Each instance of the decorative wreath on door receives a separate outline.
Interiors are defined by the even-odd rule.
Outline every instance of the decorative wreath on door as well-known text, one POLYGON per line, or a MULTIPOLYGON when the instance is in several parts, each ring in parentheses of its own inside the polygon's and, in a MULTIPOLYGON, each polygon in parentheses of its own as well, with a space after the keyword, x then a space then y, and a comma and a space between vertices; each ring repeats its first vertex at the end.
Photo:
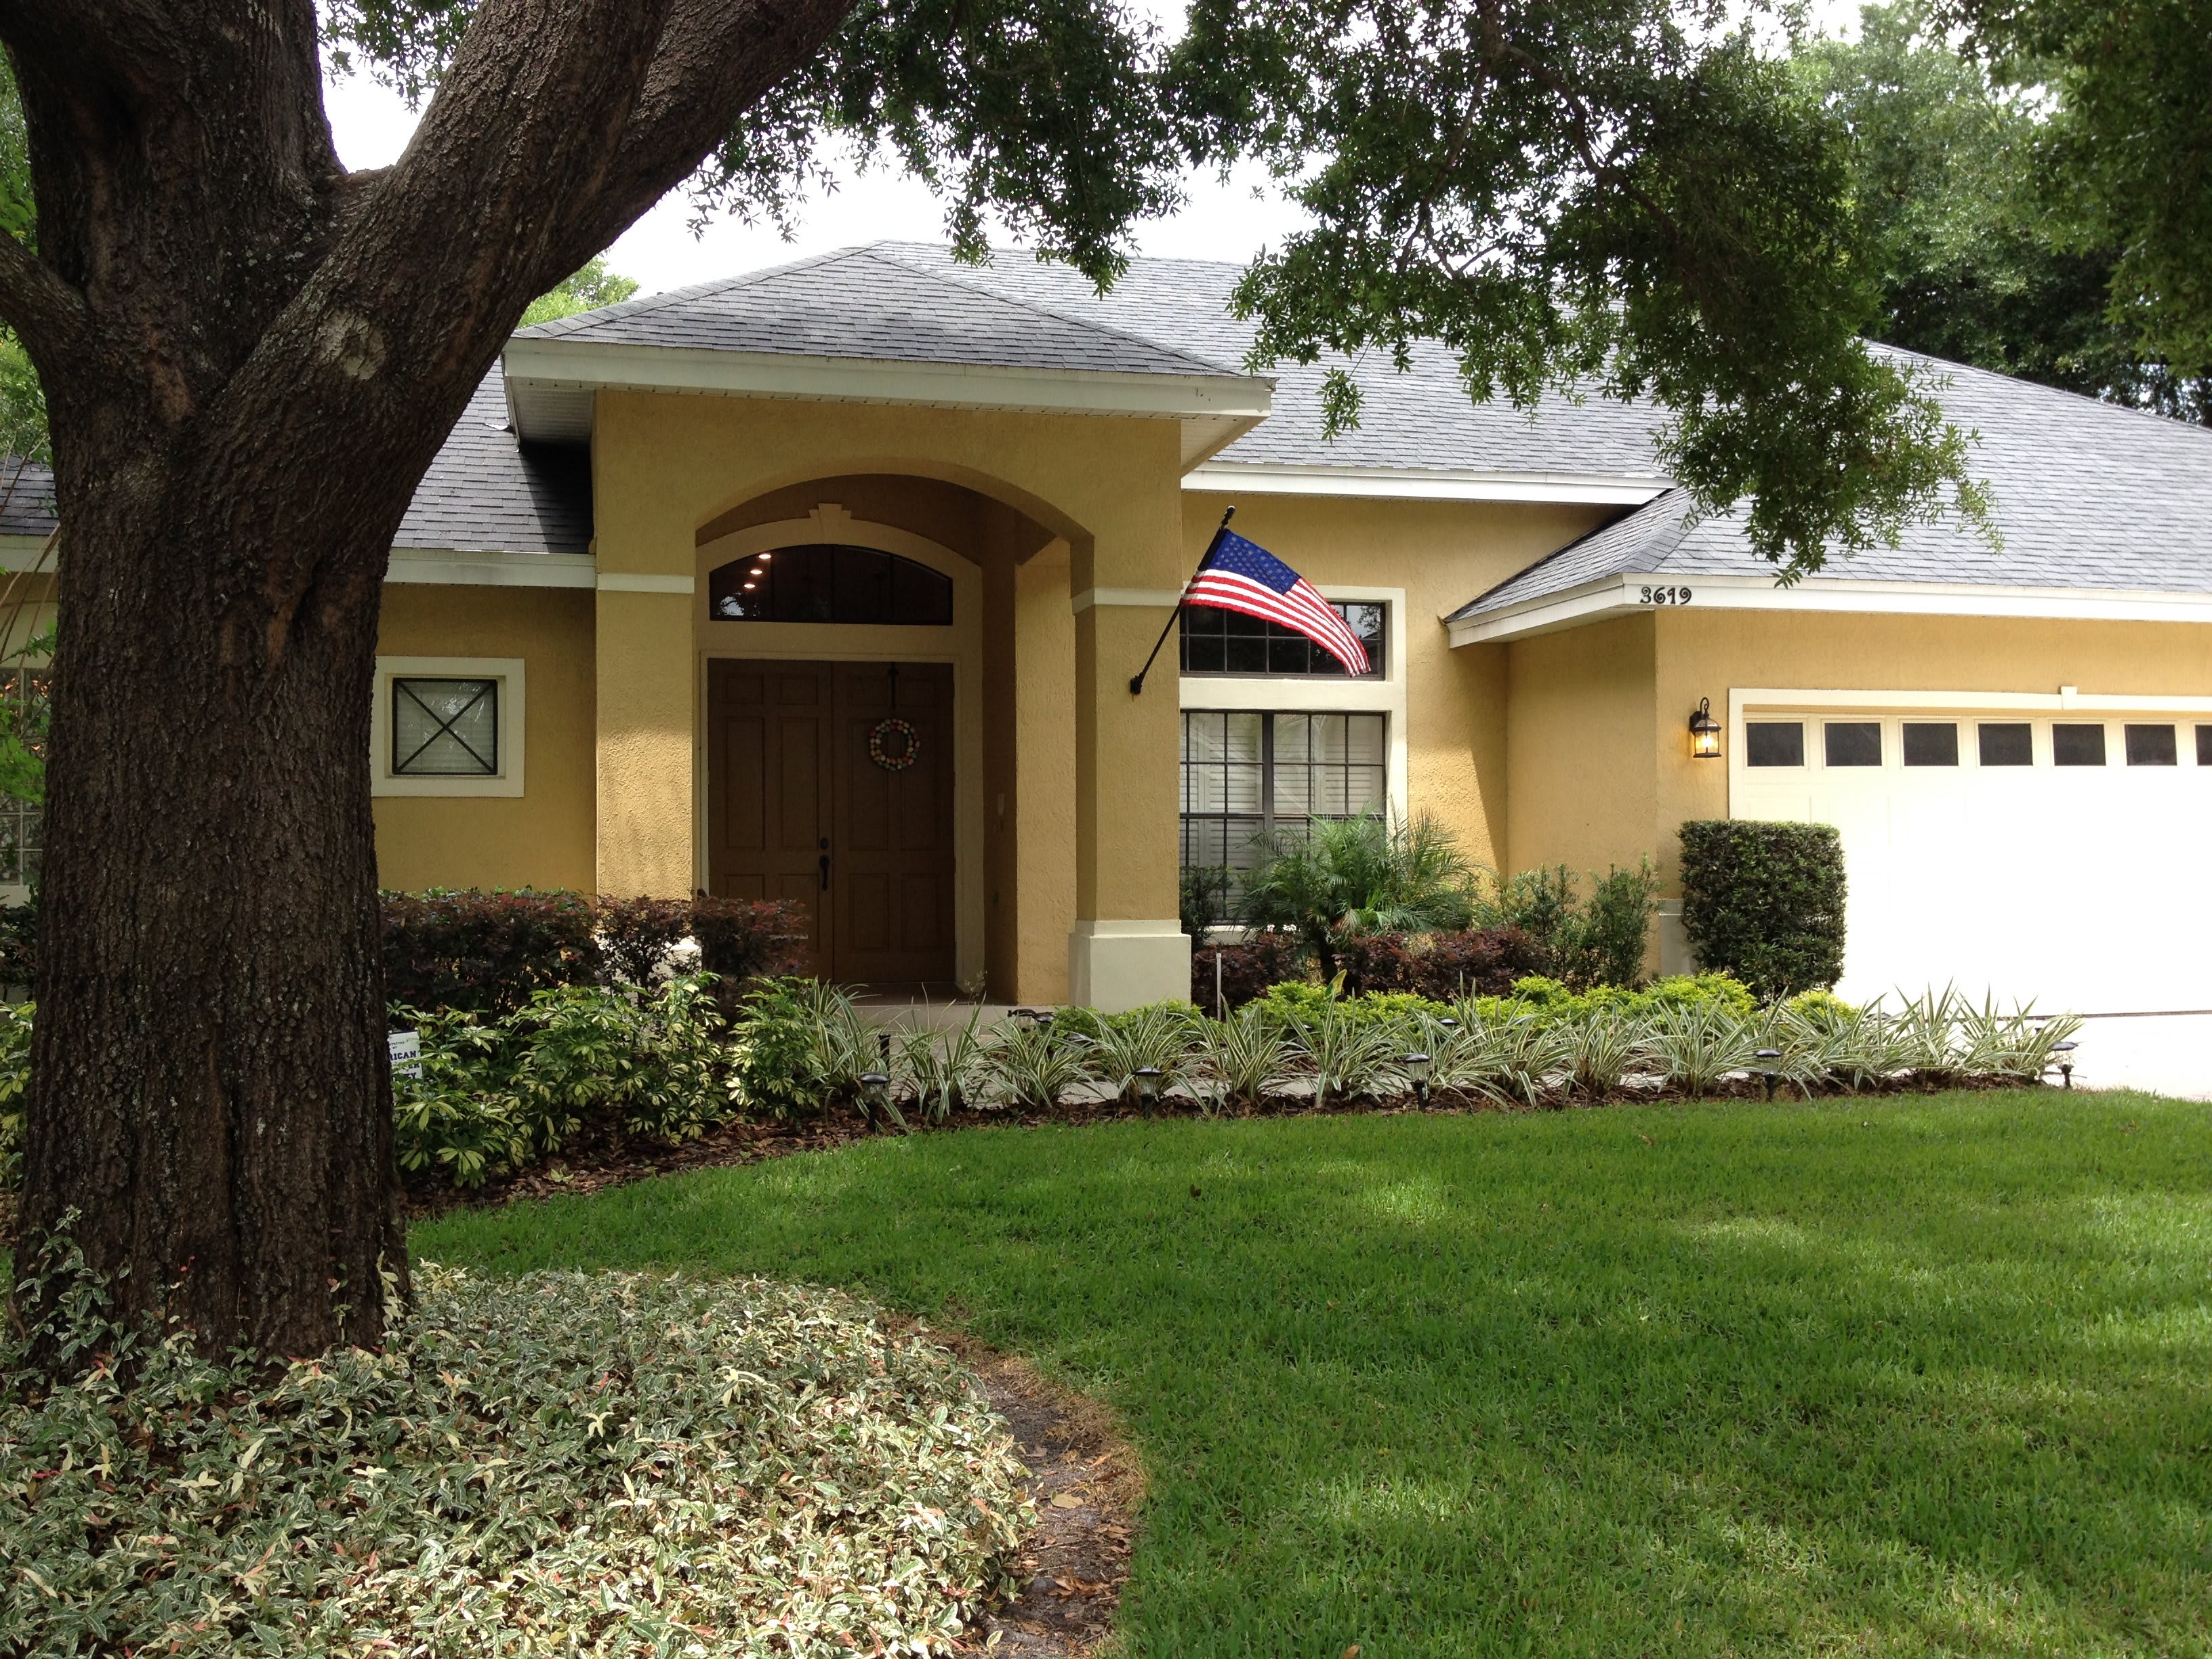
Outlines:
POLYGON ((899 772, 911 767, 919 757, 920 736, 914 725, 894 715, 878 721, 868 732, 868 755, 874 764, 889 772, 899 772))

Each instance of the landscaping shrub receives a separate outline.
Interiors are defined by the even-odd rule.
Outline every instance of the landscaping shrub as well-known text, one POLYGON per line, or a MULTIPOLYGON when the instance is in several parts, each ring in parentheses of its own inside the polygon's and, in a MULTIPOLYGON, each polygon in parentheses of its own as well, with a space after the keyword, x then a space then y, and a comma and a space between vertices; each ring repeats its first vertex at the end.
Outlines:
POLYGON ((1831 988, 1842 973, 1845 933, 1845 872, 1838 831, 1825 824, 1727 820, 1686 822, 1680 828, 1684 930, 1701 966, 1733 974, 1762 999, 1784 998, 1802 991, 1831 988))
POLYGON ((1279 925, 1294 929, 1318 959, 1324 979, 1337 973, 1336 948, 1346 936, 1382 932, 1422 932, 1465 928, 1474 915, 1476 872, 1450 833, 1425 815, 1407 823, 1363 814, 1343 820, 1314 819, 1294 830, 1284 830, 1262 846, 1261 857, 1244 878, 1244 920, 1256 925, 1279 925))
POLYGON ((1425 935, 1378 933, 1346 938, 1338 944, 1338 959, 1344 972, 1346 992, 1409 992, 1438 1002, 1468 995, 1503 995, 1516 979, 1540 970, 1547 960, 1534 939, 1516 927, 1497 927, 1425 935))
POLYGON ((496 1016, 520 1008, 538 990, 596 981, 602 965, 592 903, 581 895, 568 891, 434 890, 416 894, 388 892, 382 896, 382 937, 386 1000, 415 1009, 459 1009, 496 1016))
POLYGON ((650 984, 679 943, 692 936, 694 901, 687 899, 602 896, 595 903, 594 926, 605 966, 621 979, 638 987, 650 984))
POLYGON ((698 893, 690 900, 690 929, 700 951, 699 968, 717 976, 726 988, 739 988, 751 979, 796 973, 800 964, 806 930, 800 907, 782 902, 738 900, 698 893))
POLYGON ((1600 985, 1633 987, 1644 978, 1652 917, 1656 915, 1658 882, 1648 860, 1632 871, 1613 866, 1605 876, 1594 878, 1588 899, 1579 896, 1579 878, 1565 865, 1523 871, 1502 880, 1479 908, 1480 917, 1488 926, 1517 929, 1532 943, 1535 970, 1582 989, 1600 985))
POLYGON ((0 1005, 0 1189, 13 1190, 21 1183, 24 1099, 30 1076, 31 1046, 34 1006, 28 1003, 0 1005))
POLYGON ((1269 987, 1297 976, 1304 948, 1297 935, 1287 932, 1255 931, 1241 945, 1204 947, 1193 951, 1191 1001, 1207 1012, 1216 1012, 1216 960, 1220 963, 1219 988, 1227 1011, 1233 1011, 1265 995, 1269 987))
POLYGON ((465 1010, 425 1014, 403 1010, 396 1015, 418 1030, 423 1042, 423 1077, 393 1079, 397 1158, 404 1176, 438 1175, 460 1188, 472 1188, 563 1149, 587 1132, 604 1137, 641 1136, 669 1143, 696 1136, 733 1114, 731 1056, 708 975, 677 975, 641 996, 592 986, 558 987, 536 993, 525 1006, 485 1024, 465 1010))
POLYGON ((0 907, 0 988, 21 988, 27 992, 34 985, 36 973, 39 909, 35 896, 21 905, 0 907))
POLYGON ((30 1656, 160 1654, 198 1659, 385 1653, 434 1654, 948 1653, 976 1603, 1004 1585, 1003 1568, 1031 1518, 1003 1424, 957 1361, 842 1293, 761 1281, 610 1273, 480 1276, 418 1262, 412 1299, 377 1352, 346 1348, 270 1371, 249 1353, 203 1360, 177 1335, 112 1324, 103 1292, 59 1243, 28 1267, 52 1325, 6 1336, 0 1359, 0 1654, 30 1656), (103 1357, 82 1381, 46 1387, 22 1364, 29 1336, 45 1333, 61 1352, 103 1357))

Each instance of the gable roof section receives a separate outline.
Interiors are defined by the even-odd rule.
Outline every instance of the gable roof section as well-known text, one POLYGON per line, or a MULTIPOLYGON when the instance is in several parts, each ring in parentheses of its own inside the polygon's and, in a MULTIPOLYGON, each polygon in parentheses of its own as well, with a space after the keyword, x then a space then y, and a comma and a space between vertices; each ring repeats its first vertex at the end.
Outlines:
POLYGON ((556 570, 582 568, 581 586, 590 586, 588 553, 593 532, 589 453, 580 447, 544 445, 519 441, 509 423, 502 371, 495 364, 428 471, 394 538, 392 580, 485 580, 469 574, 485 561, 465 561, 468 571, 458 570, 450 555, 508 556, 528 561, 532 580, 543 582, 556 570))
POLYGON ((1506 638, 1639 608, 1632 586, 1703 583, 1709 601, 1783 607, 1884 610, 1886 592, 1917 588, 1919 609, 1940 603, 1928 589, 1956 590, 1954 610, 2027 615, 2085 615, 2068 594, 2119 593, 2212 597, 2212 431, 1982 370, 1875 347, 1894 359, 1933 369, 1946 378, 1937 392, 1951 420, 1976 436, 1968 467, 1991 487, 2001 548, 1954 515, 1905 527, 1898 546, 1832 551, 1823 573, 1777 590, 1774 568, 1751 550, 1740 513, 1698 520, 1682 491, 1672 490, 1475 598, 1449 617, 1455 642, 1506 638))
POLYGON ((505 353, 511 413, 523 436, 575 441, 589 436, 596 390, 617 387, 698 393, 1172 417, 1182 422, 1186 463, 1216 449, 1268 414, 1271 383, 1147 331, 1125 329, 1096 315, 1072 316, 1035 295, 1010 294, 968 280, 965 267, 927 269, 869 246, 556 320, 519 331, 505 353))

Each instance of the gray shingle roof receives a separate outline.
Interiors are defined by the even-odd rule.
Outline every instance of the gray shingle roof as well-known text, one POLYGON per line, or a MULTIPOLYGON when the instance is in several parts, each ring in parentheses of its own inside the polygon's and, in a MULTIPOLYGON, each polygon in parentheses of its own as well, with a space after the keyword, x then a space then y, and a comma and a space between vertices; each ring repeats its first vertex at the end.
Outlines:
MULTIPOLYGON (((1664 411, 1593 398, 1577 406, 1564 397, 1549 397, 1528 412, 1501 401, 1474 405, 1449 352, 1428 343, 1416 347, 1408 372, 1398 374, 1387 360, 1326 358, 1310 366, 1283 362, 1263 369, 1276 380, 1273 415, 1215 456, 1217 461, 1408 470, 1456 469, 1662 478, 1651 445, 1664 411), (1323 435, 1321 385, 1330 367, 1348 367, 1365 397, 1361 425, 1331 441, 1323 435)), ((866 250, 877 258, 921 272, 956 273, 959 281, 1133 334, 1140 334, 1224 364, 1243 365, 1255 329, 1231 314, 1230 298, 1243 267, 1216 261, 1137 258, 1106 295, 1098 295, 1080 273, 1012 251, 978 268, 957 264, 945 247, 887 242, 866 250)))
POLYGON ((8 457, 0 459, 0 535, 45 538, 55 527, 53 481, 50 467, 8 457))
POLYGON ((521 444, 509 428, 502 371, 495 364, 426 474, 394 539, 394 547, 463 552, 585 553, 593 534, 589 453, 581 447, 521 444))
POLYGON ((850 249, 753 274, 679 289, 521 330, 520 337, 887 361, 1133 374, 1234 374, 1237 368, 1163 339, 1158 329, 1128 332, 1100 317, 1071 315, 1032 296, 976 281, 969 270, 945 258, 935 269, 873 246, 850 249))
MULTIPOLYGON (((1984 371, 1876 347, 1898 360, 1929 365, 1948 378, 1937 393, 1953 422, 1978 436, 1969 468, 1990 486, 2003 546, 1998 550, 1955 517, 1907 527, 1897 548, 1879 547, 1847 556, 1833 549, 1824 574, 1837 579, 2184 592, 2212 592, 2212 431, 1984 371)), ((1609 576, 1645 573, 1671 576, 1771 575, 1773 568, 1752 552, 1737 514, 1695 521, 1686 496, 1672 490, 1470 601, 1453 619, 1489 614, 1609 576)))

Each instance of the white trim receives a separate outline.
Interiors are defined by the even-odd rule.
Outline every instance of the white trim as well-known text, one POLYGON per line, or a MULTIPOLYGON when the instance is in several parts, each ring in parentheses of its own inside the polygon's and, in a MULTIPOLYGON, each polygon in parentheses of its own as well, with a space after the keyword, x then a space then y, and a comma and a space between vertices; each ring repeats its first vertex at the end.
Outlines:
POLYGON ((1642 506, 1671 487, 1671 480, 1620 475, 1446 468, 1367 467, 1331 465, 1213 461, 1194 467, 1182 479, 1184 490, 1234 494, 1337 496, 1358 498, 1642 506))
POLYGON ((1182 590, 1156 590, 1093 587, 1074 595, 1072 600, 1072 610, 1078 615, 1095 606, 1152 607, 1164 609, 1176 606, 1182 597, 1182 590))
POLYGON ((1768 575, 1698 575, 1676 572, 1614 574, 1491 613, 1449 623, 1451 646, 1510 641, 1640 612, 1675 608, 1644 602, 1644 589, 1690 590, 1694 608, 1835 614, 1910 615, 2098 621, 2212 623, 2212 593, 1863 580, 1815 576, 1785 588, 1768 575))
POLYGON ((532 554, 494 551, 468 552, 394 548, 390 554, 385 581, 398 584, 435 584, 591 589, 595 584, 596 562, 590 554, 532 554))
POLYGON ((694 577, 689 575, 614 572, 600 572, 596 580, 597 591, 690 595, 695 592, 696 585, 694 577))
POLYGON ((1380 603, 1386 605, 1385 674, 1378 679, 1357 679, 1300 676, 1179 676, 1179 705, 1182 709, 1297 713, 1382 713, 1387 716, 1386 797, 1391 816, 1402 821, 1410 816, 1407 706, 1406 589, 1320 584, 1323 597, 1337 601, 1380 603))
POLYGON ((2212 713, 2212 696, 2083 693, 2076 688, 2061 687, 2057 692, 1860 690, 1825 690, 1732 688, 1728 695, 1730 722, 1740 721, 1747 711, 1788 710, 1875 709, 1896 711, 2021 712, 2031 714, 2106 711, 2116 714, 2166 711, 2190 714, 2212 713))
POLYGON ((525 663, 523 659, 379 656, 376 659, 371 738, 372 793, 373 797, 518 798, 525 794, 525 663), (429 776, 395 775, 392 769, 391 715, 393 679, 402 678, 491 678, 498 682, 497 702, 499 774, 490 776, 429 776))
POLYGON ((823 356, 580 342, 562 337, 517 337, 509 341, 503 356, 509 411, 518 436, 536 437, 532 393, 612 389, 1053 412, 1263 420, 1272 410, 1273 380, 1246 374, 1065 370, 1012 366, 945 364, 823 356))

